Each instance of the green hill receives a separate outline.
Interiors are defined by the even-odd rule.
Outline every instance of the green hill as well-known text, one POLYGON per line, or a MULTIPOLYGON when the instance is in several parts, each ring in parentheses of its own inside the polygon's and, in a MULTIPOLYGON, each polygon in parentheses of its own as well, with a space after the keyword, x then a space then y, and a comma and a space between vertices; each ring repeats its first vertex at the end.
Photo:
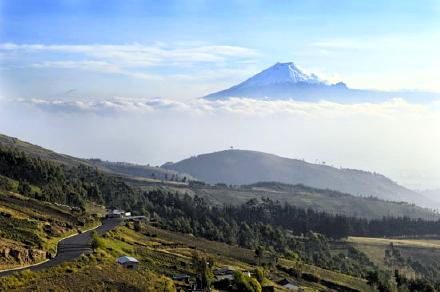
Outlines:
POLYGON ((428 207, 436 206, 436 203, 420 194, 403 187, 383 175, 354 169, 340 169, 325 165, 309 163, 301 160, 286 158, 262 152, 243 150, 226 150, 192 157, 176 163, 168 163, 162 166, 164 168, 187 173, 202 181, 210 183, 223 183, 235 185, 251 184, 264 181, 272 181, 295 185, 300 184, 322 189, 330 189, 358 196, 371 196, 390 201, 404 201, 428 207))

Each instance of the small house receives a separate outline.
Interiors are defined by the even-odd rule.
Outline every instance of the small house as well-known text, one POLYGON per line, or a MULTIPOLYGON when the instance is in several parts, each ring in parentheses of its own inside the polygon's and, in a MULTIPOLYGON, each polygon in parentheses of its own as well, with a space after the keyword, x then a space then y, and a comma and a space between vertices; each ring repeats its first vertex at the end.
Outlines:
POLYGON ((116 209, 111 210, 108 214, 107 217, 112 218, 122 218, 124 216, 125 212, 122 210, 116 209))
POLYGON ((235 269, 228 267, 224 267, 214 271, 214 274, 217 280, 220 280, 218 281, 225 279, 233 280, 234 279, 234 275, 235 269))
POLYGON ((178 281, 183 281, 188 282, 190 278, 190 276, 186 274, 180 274, 176 275, 174 275, 173 274, 172 279, 178 281))
POLYGON ((286 289, 290 290, 294 290, 298 291, 299 289, 299 287, 297 283, 288 279, 283 279, 279 281, 278 280, 277 284, 285 288, 286 289))
POLYGON ((242 271, 242 274, 247 276, 250 277, 252 276, 252 272, 248 271, 242 271))
POLYGON ((133 257, 127 256, 122 256, 117 259, 117 263, 125 267, 125 268, 134 270, 137 269, 138 263, 139 263, 138 260, 133 257))

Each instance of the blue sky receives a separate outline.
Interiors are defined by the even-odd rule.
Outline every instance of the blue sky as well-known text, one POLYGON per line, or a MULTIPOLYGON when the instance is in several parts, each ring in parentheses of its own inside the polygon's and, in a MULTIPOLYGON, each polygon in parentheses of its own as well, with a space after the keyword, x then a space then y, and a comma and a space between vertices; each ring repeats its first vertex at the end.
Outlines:
POLYGON ((78 0, 48 1, 2 0, 0 22, 2 47, 0 47, 2 96, 28 98, 35 97, 44 98, 69 96, 73 97, 88 96, 97 98, 110 96, 191 98, 200 96, 234 84, 279 61, 293 61, 306 71, 314 72, 331 81, 344 81, 353 87, 362 88, 440 90, 440 86, 433 76, 440 73, 439 60, 440 36, 437 29, 440 24, 440 4, 436 1, 329 1, 322 0, 292 1, 85 1, 78 0), (82 50, 77 46, 89 46, 82 50))

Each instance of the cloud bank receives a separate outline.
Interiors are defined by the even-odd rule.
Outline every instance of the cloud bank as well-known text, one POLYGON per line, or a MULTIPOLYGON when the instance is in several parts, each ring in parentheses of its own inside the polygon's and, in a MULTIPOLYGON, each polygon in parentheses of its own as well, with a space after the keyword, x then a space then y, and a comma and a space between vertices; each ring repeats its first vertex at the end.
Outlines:
POLYGON ((237 97, 224 100, 215 101, 200 99, 182 100, 159 98, 124 98, 92 99, 75 99, 71 100, 61 99, 27 99, 9 100, 10 103, 16 103, 54 113, 73 113, 107 115, 116 114, 146 114, 179 112, 193 114, 222 114, 226 113, 240 115, 264 117, 274 115, 281 115, 323 117, 364 116, 376 116, 392 118, 399 116, 425 117, 429 115, 435 115, 440 113, 440 103, 436 102, 429 104, 417 104, 408 102, 400 98, 396 98, 380 103, 367 103, 345 104, 327 101, 323 100, 315 103, 290 100, 259 100, 237 97))

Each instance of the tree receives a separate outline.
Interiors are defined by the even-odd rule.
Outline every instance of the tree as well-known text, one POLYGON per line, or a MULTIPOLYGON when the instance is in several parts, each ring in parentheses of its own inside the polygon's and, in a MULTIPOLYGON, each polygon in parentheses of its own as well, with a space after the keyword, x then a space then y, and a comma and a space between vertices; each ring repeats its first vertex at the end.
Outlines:
POLYGON ((367 279, 367 284, 373 287, 379 284, 379 275, 377 271, 368 271, 367 274, 366 281, 367 279))
POLYGON ((18 191, 19 193, 24 195, 29 196, 31 195, 32 191, 31 185, 26 181, 21 181, 20 179, 18 186, 18 191))
POLYGON ((264 252, 263 248, 260 246, 256 248, 255 251, 255 256, 257 259, 257 264, 260 265, 261 263, 261 257, 263 256, 264 252))
POLYGON ((93 251, 97 251, 95 250, 103 245, 102 244, 98 235, 96 232, 97 231, 93 231, 91 235, 92 239, 91 243, 90 244, 91 247, 93 251))
POLYGON ((207 258, 206 255, 202 255, 196 251, 193 254, 192 259, 193 267, 197 275, 197 286, 202 289, 210 287, 214 277, 212 270, 213 263, 213 259, 207 258))
POLYGON ((257 267, 254 272, 255 276, 257 280, 260 284, 263 284, 264 278, 265 280, 264 272, 263 268, 259 267, 257 267))
POLYGON ((234 272, 234 282, 237 291, 250 292, 261 292, 262 290, 260 283, 254 278, 252 278, 246 275, 239 271, 234 272))

